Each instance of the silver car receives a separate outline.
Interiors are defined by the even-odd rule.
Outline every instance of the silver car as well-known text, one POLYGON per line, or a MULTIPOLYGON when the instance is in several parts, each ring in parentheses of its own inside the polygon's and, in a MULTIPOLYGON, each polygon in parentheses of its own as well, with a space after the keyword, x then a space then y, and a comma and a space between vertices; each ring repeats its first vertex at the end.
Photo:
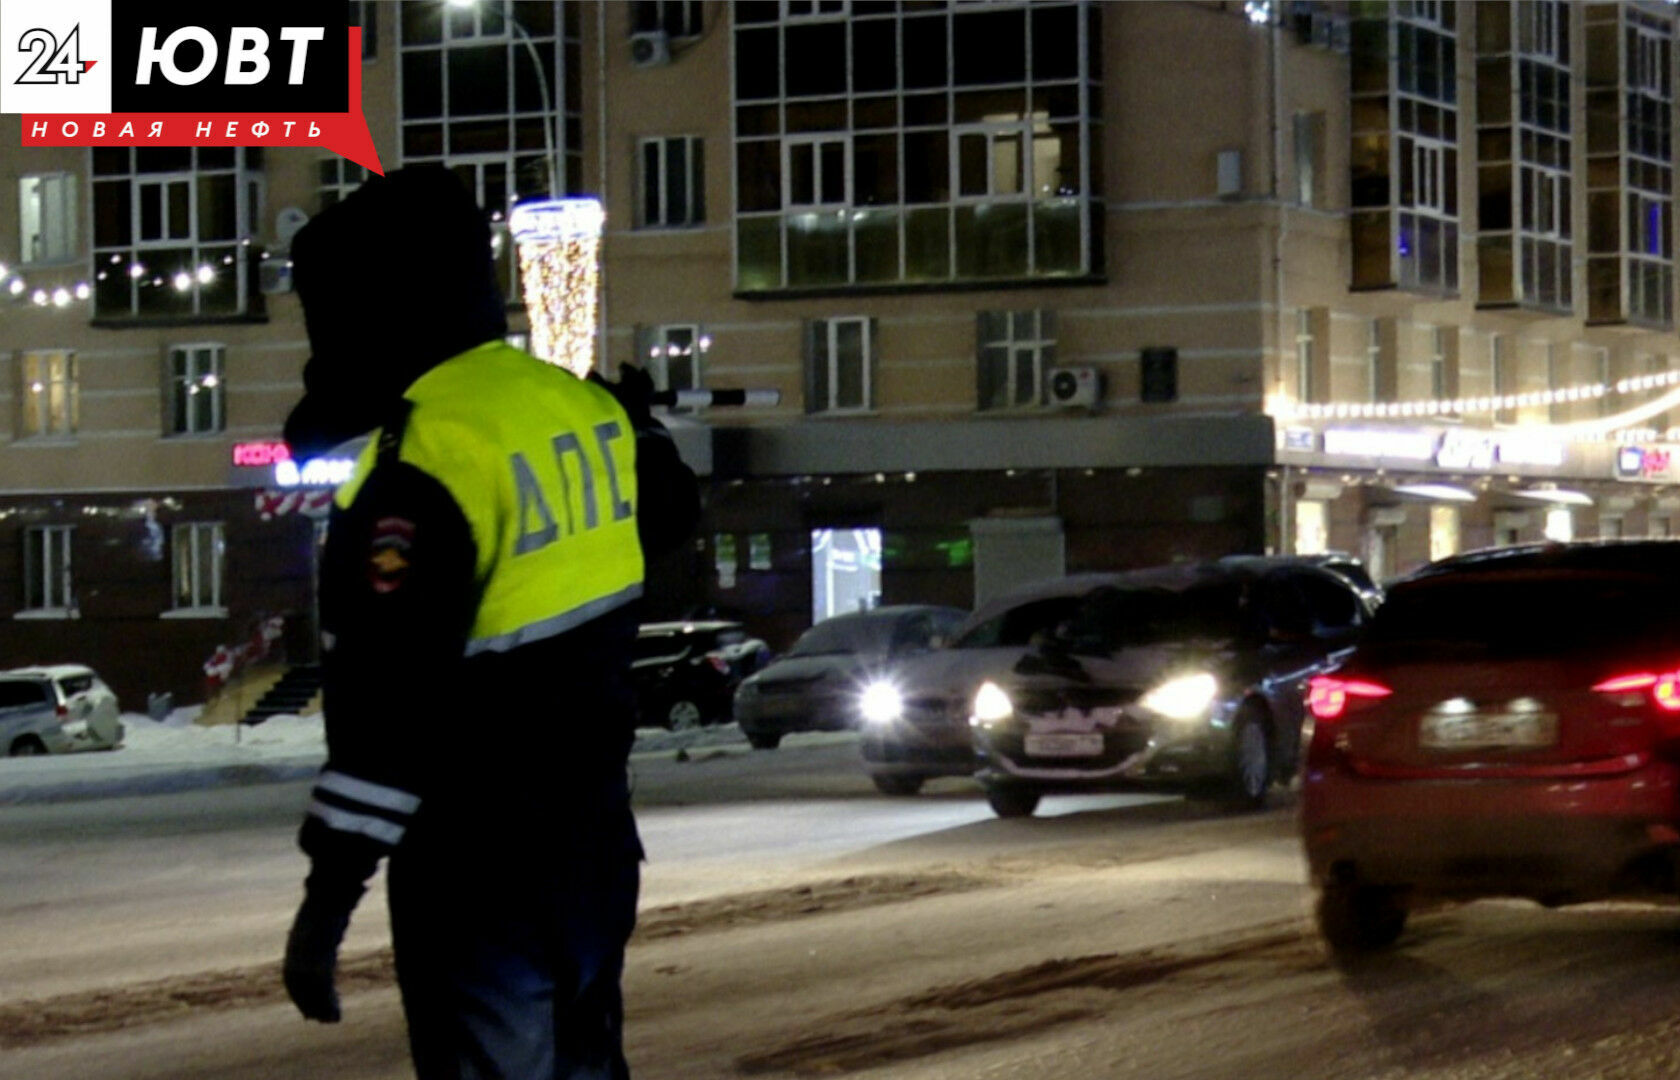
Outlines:
POLYGON ((1005 676, 1027 651, 1075 614, 1082 598, 1098 588, 1115 584, 1122 577, 1114 573, 1083 573, 1024 586, 985 603, 958 628, 947 647, 899 658, 861 689, 856 701, 862 734, 861 751, 866 770, 880 792, 893 795, 915 795, 929 778, 971 775, 977 770, 969 714, 975 691, 985 679, 1005 676))
POLYGON ((858 726, 858 693, 892 661, 928 650, 949 637, 968 615, 962 609, 928 605, 899 605, 836 616, 814 625, 779 659, 742 682, 734 698, 734 717, 754 749, 772 749, 789 732, 849 730, 858 726))
POLYGON ((30 756, 49 753, 62 753, 73 749, 73 741, 62 725, 66 715, 51 679, 44 676, 0 672, 0 749, 8 756, 30 756))

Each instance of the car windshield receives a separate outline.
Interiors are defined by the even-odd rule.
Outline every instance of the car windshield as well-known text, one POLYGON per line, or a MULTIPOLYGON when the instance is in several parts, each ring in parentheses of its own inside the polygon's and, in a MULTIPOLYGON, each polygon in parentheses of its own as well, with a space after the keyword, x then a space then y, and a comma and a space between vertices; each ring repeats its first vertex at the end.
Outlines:
POLYGON ((1061 596, 1029 602, 1005 611, 970 628, 952 642, 951 648, 966 649, 1009 647, 1024 647, 1032 643, 1036 636, 1052 631, 1061 623, 1072 618, 1078 610, 1082 598, 1075 596, 1061 596))
POLYGON ((1182 590, 1123 588, 1102 589, 1090 595, 1081 606, 1064 638, 1071 651, 1088 654, 1106 654, 1125 648, 1178 643, 1227 641, 1242 636, 1245 630, 1242 582, 1224 581, 1198 585, 1182 590))
POLYGON ((886 618, 839 617, 818 623, 800 637, 786 655, 790 657, 801 657, 865 653, 885 653, 892 632, 893 620, 886 618))
POLYGON ((67 696, 71 696, 91 690, 94 682, 94 677, 91 673, 82 675, 68 676, 58 678, 58 684, 63 693, 67 696))
POLYGON ((1413 650, 1446 657, 1463 654, 1536 656, 1637 651, 1647 645, 1673 642, 1677 636, 1672 611, 1680 596, 1680 582, 1641 574, 1597 573, 1535 572, 1430 577, 1396 587, 1371 621, 1366 647, 1379 651, 1413 650))

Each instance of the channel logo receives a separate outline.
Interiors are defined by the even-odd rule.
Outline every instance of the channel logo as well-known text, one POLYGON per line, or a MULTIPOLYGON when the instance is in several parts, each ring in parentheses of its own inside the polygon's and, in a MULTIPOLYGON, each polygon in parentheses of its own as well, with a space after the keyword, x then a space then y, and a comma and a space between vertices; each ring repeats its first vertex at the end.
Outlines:
POLYGON ((0 0, 0 112, 22 114, 22 146, 321 146, 377 171, 382 171, 362 112, 360 28, 348 24, 348 7, 339 0, 261 0, 239 4, 199 1, 163 4, 134 0, 0 0))

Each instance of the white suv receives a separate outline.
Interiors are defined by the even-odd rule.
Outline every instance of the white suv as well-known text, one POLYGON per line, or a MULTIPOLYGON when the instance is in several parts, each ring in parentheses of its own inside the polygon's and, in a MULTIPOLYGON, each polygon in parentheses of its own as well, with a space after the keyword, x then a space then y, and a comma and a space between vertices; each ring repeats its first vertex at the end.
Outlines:
POLYGON ((48 680, 52 686, 64 732, 72 741, 72 749, 114 749, 121 744, 125 732, 116 695, 90 667, 76 664, 57 664, 14 669, 3 674, 38 677, 48 680))

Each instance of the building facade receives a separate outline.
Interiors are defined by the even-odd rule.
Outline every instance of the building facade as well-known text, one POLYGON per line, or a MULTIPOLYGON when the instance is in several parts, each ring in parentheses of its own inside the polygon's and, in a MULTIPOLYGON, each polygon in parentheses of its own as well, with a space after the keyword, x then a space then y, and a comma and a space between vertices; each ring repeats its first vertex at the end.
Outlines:
MULTIPOLYGON (((670 0, 606 3, 349 4, 365 29, 365 109, 383 163, 441 162, 459 172, 497 223, 521 197, 590 193, 605 200, 602 367, 641 362, 667 387, 773 387, 780 406, 672 417, 707 478, 707 521, 693 548, 654 570, 657 615, 707 606, 740 612, 778 646, 823 614, 880 602, 974 603, 1030 577, 1251 551, 1351 550, 1383 578, 1460 549, 1548 537, 1670 535, 1680 508, 1673 270, 1674 11, 1663 3, 866 2, 862 0, 670 0)), ((312 151, 34 149, 0 163, 0 264, 0 663, 79 659, 98 664, 125 695, 194 692, 204 657, 282 616, 288 653, 306 658, 313 642, 313 558, 332 467, 272 460, 309 349, 283 264, 290 233, 361 180, 359 167, 312 151)), ((516 325, 523 325, 511 242, 498 235, 516 325)), ((17 139, 17 118, 0 116, 0 141, 17 139)))

